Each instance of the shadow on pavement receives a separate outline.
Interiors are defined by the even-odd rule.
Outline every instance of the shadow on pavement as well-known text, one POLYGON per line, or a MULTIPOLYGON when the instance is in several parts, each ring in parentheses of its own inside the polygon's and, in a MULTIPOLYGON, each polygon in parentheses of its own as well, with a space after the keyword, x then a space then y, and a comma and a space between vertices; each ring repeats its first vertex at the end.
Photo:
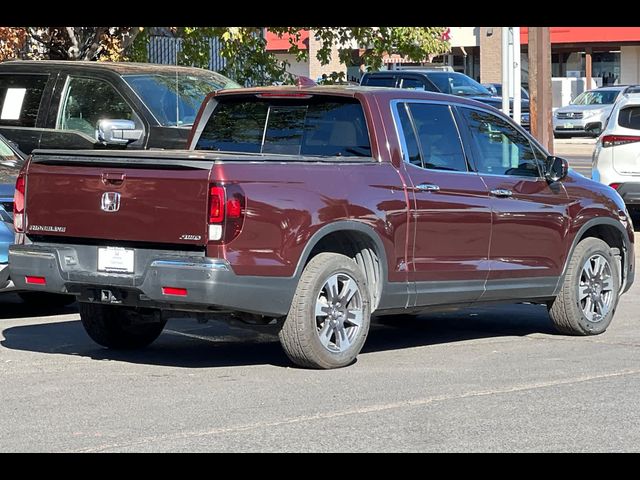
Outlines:
POLYGON ((55 306, 39 303, 24 302, 16 293, 2 293, 0 296, 0 328, 2 325, 2 320, 9 319, 13 319, 48 316, 77 313, 78 311, 76 302, 66 307, 55 306))
MULTIPOLYGON (((96 359, 152 365, 197 368, 267 364, 278 366, 292 366, 281 348, 276 335, 231 326, 224 322, 212 322, 200 325, 190 320, 175 319, 168 322, 164 332, 149 348, 138 351, 115 351, 100 347, 88 337, 79 321, 68 321, 9 327, 3 330, 4 340, 0 342, 4 348, 52 354, 65 354, 96 359)), ((415 317, 382 317, 374 321, 362 354, 407 348, 451 343, 477 339, 508 336, 523 336, 535 333, 555 333, 544 306, 524 305, 506 305, 502 306, 476 308, 446 313, 437 313, 415 317)))

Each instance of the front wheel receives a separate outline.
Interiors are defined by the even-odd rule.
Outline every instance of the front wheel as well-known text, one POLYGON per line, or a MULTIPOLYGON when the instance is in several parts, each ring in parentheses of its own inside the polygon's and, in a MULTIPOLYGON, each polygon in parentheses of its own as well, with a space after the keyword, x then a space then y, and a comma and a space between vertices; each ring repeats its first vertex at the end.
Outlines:
POLYGON ((97 343, 111 349, 136 349, 145 347, 152 343, 161 333, 166 323, 153 309, 126 307, 89 303, 79 303, 81 321, 88 335, 97 343))
POLYGON ((364 345, 369 330, 370 320, 370 294, 364 275, 360 267, 350 257, 333 253, 321 253, 314 257, 306 266, 299 281, 289 313, 279 333, 281 344, 290 360, 302 367, 326 369, 343 367, 352 363, 364 345))
POLYGON ((620 285, 620 277, 618 261, 607 243, 597 238, 586 238, 579 243, 574 251, 566 272, 564 282, 560 293, 549 306, 549 314, 557 330, 567 335, 594 335, 602 333, 607 329, 612 320, 617 304, 620 285))

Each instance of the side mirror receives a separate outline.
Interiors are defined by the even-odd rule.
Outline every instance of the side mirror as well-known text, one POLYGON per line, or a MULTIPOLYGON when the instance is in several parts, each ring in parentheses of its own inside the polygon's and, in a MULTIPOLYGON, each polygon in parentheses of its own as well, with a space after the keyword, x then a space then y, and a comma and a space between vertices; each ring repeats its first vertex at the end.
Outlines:
POLYGON ((548 182, 556 182, 563 179, 568 174, 569 166, 567 160, 563 158, 551 155, 547 157, 545 164, 545 176, 548 182))
POLYGON ((134 121, 129 120, 115 119, 104 119, 98 121, 96 132, 96 140, 104 145, 118 145, 125 146, 132 142, 139 140, 142 137, 143 131, 136 129, 134 121))

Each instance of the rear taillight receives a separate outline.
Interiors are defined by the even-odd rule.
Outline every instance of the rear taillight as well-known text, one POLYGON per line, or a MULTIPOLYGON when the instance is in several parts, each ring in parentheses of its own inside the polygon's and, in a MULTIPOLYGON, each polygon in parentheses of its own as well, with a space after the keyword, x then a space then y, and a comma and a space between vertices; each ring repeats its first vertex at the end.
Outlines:
POLYGON ((209 224, 219 224, 223 222, 224 218, 224 208, 225 192, 223 187, 219 186, 210 186, 209 207, 209 224))
POLYGON ((25 196, 25 181, 24 174, 20 173, 16 181, 15 191, 14 196, 14 217, 14 228, 16 232, 23 232, 24 226, 24 218, 25 196))
POLYGON ((242 228, 245 214, 245 209, 246 205, 244 191, 237 185, 232 184, 228 185, 211 185, 209 191, 209 241, 228 243, 238 236, 242 228))
POLYGON ((618 135, 606 135, 602 137, 602 143, 601 141, 603 147, 609 147, 628 144, 638 142, 640 141, 640 136, 618 135))

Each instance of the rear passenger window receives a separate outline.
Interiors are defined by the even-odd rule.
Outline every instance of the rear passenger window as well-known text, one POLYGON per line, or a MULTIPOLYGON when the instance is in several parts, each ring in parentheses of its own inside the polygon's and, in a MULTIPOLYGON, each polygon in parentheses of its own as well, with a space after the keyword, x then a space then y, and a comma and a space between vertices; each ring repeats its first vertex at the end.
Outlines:
POLYGON ((378 76, 368 76, 362 84, 368 86, 391 87, 396 87, 396 78, 392 76, 384 76, 386 77, 378 76))
POLYGON ((44 89, 48 79, 48 75, 28 75, 14 74, 8 75, 4 74, 0 76, 0 125, 5 126, 35 127, 41 100, 43 95, 44 89))
POLYGON ((451 111, 448 105, 419 103, 409 103, 409 107, 422 154, 424 168, 431 169, 455 171, 468 171, 467 164, 458 131, 451 111))
POLYGON ((357 100, 349 98, 316 98, 302 100, 274 99, 269 101, 261 99, 221 99, 204 129, 195 149, 208 150, 319 156, 371 157, 371 150, 366 122, 361 105, 357 100))
POLYGON ((640 130, 640 106, 633 106, 621 109, 618 116, 618 122, 621 127, 637 130, 640 130))

